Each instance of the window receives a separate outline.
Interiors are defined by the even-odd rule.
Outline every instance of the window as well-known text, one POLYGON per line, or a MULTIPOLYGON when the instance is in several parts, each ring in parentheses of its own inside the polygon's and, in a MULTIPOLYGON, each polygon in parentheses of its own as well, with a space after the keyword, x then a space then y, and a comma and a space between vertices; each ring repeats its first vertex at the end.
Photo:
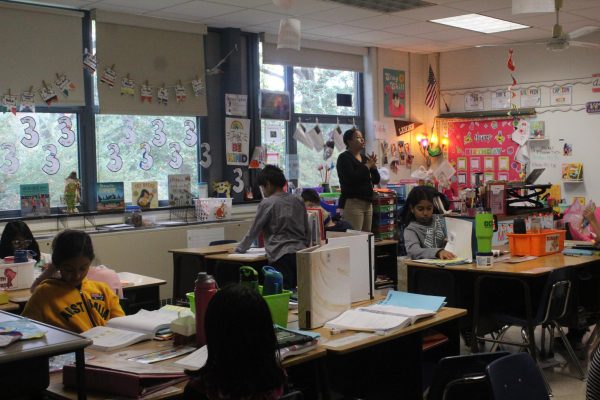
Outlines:
POLYGON ((15 115, 11 113, 0 113, 0 210, 20 210, 20 185, 34 183, 49 183, 51 206, 56 207, 60 205, 64 189, 65 178, 74 170, 79 176, 78 161, 78 119, 76 113, 19 113, 15 115))
POLYGON ((168 200, 168 189, 167 182, 169 174, 190 174, 192 182, 198 182, 198 163, 197 146, 198 140, 197 119, 193 117, 102 115, 96 115, 97 182, 124 182, 125 202, 131 202, 131 182, 142 181, 157 181, 159 200, 168 200))
POLYGON ((356 104, 356 72, 332 70, 317 68, 293 67, 294 87, 294 111, 298 114, 320 114, 353 116, 358 115, 356 104), (337 106, 337 94, 344 94, 351 95, 353 100, 351 107, 341 107, 337 106))

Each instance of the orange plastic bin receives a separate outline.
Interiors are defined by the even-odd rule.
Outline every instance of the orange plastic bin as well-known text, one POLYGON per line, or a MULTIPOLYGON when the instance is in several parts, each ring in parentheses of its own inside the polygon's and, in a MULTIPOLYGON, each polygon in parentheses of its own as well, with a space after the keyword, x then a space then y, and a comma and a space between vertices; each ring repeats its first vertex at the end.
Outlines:
POLYGON ((546 229, 538 233, 514 234, 508 233, 510 251, 513 256, 542 256, 560 252, 564 249, 565 234, 566 230, 560 230, 546 229))

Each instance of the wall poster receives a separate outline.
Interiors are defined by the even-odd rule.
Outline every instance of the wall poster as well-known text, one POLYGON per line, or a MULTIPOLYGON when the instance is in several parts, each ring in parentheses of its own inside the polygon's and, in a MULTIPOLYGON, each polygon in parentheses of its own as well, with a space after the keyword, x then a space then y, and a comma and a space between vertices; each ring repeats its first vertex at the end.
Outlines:
POLYGON ((384 117, 395 117, 406 118, 406 95, 405 72, 400 70, 383 69, 384 109, 384 117))
POLYGON ((487 120, 449 120, 447 124, 449 144, 448 158, 451 164, 455 166, 459 172, 457 179, 452 182, 452 187, 456 194, 458 189, 471 185, 475 182, 475 173, 481 173, 483 180, 498 180, 503 179, 518 180, 521 164, 515 161, 515 156, 518 145, 510 139, 514 129, 512 117, 487 120))
POLYGON ((249 162, 249 143, 250 119, 231 118, 226 118, 225 126, 226 140, 226 157, 227 165, 236 165, 247 166, 249 162))

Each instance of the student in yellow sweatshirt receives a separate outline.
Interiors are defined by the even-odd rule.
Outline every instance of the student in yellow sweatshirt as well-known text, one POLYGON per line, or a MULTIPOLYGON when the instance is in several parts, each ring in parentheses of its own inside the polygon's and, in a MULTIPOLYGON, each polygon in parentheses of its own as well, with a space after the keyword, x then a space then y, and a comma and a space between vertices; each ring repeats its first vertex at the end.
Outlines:
POLYGON ((56 236, 52 244, 52 263, 60 273, 60 278, 47 279, 37 287, 24 309, 23 316, 58 327, 78 333, 88 330, 95 326, 103 326, 110 318, 124 316, 124 312, 120 306, 118 297, 108 285, 104 283, 90 280, 86 278, 90 265, 94 258, 94 253, 91 239, 86 232, 71 230, 65 230, 56 236))

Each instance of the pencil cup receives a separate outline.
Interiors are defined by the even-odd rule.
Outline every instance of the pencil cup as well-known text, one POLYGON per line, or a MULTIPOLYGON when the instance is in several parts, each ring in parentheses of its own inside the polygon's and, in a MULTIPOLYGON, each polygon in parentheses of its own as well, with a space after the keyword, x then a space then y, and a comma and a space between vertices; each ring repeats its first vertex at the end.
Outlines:
POLYGON ((493 252, 489 252, 484 253, 477 253, 476 256, 476 262, 477 268, 491 268, 493 265, 493 252))
POLYGON ((329 183, 322 183, 321 186, 323 190, 322 192, 325 193, 330 193, 331 191, 329 183))

